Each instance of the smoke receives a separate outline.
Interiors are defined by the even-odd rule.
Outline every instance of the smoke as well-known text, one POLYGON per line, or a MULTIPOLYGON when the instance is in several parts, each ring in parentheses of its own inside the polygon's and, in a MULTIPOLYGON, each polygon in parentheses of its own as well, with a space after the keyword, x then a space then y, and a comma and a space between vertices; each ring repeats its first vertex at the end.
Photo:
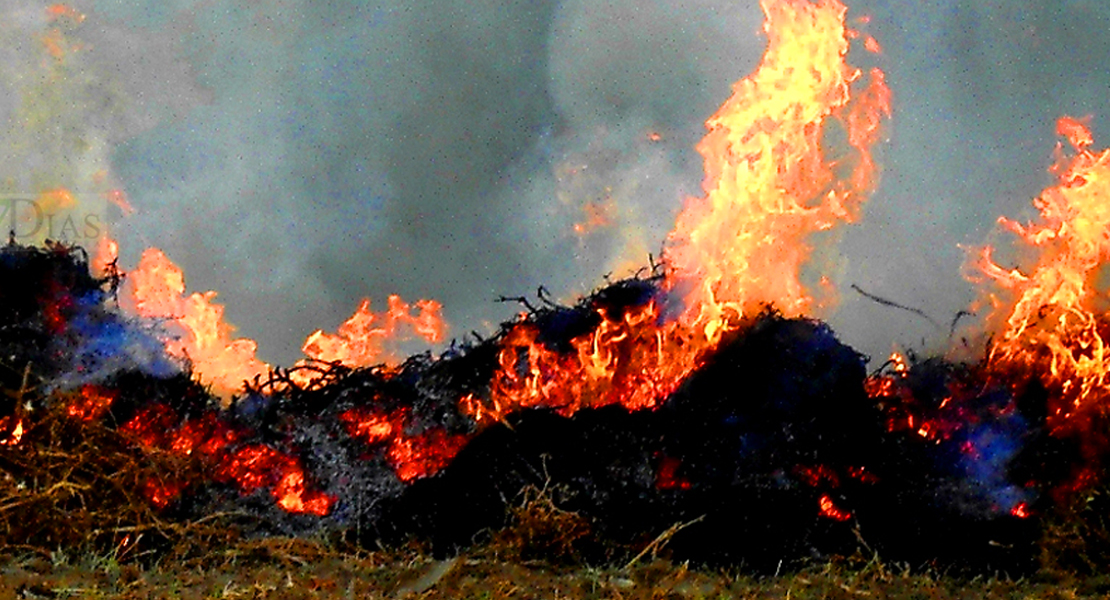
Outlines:
POLYGON ((112 160, 138 211, 119 225, 125 263, 146 245, 157 245, 184 268, 191 289, 218 289, 241 333, 258 340, 264 358, 288 364, 297 356, 299 341, 316 327, 330 328, 347 317, 366 295, 380 308, 389 293, 440 300, 456 334, 487 332, 516 309, 493 301, 500 295, 528 294, 543 284, 564 300, 602 284, 604 274, 627 275, 657 250, 684 196, 697 192, 702 167, 692 148, 702 133, 702 122, 727 95, 729 85, 754 67, 762 52, 758 6, 736 7, 719 0, 648 4, 629 2, 466 2, 442 0, 403 8, 384 4, 300 2, 244 7, 225 2, 177 7, 161 20, 110 10, 101 16, 114 24, 133 23, 139 31, 169 31, 210 99, 117 146, 112 160))
MULTIPOLYGON (((647 263, 647 253, 657 251, 685 196, 700 194, 701 160, 693 150, 707 118, 728 95, 731 83, 753 70, 764 48, 757 1, 687 0, 681 2, 429 0, 411 3, 274 0, 263 3, 181 1, 73 4, 88 17, 71 35, 83 44, 80 85, 52 112, 69 115, 65 129, 84 136, 67 155, 126 190, 136 213, 113 215, 125 264, 134 264, 145 246, 157 245, 184 268, 190 290, 217 290, 240 334, 259 340, 262 359, 289 365, 299 356, 299 344, 314 328, 334 328, 368 295, 380 310, 388 294, 440 300, 455 335, 488 331, 516 308, 495 303, 496 296, 527 294, 542 284, 564 300, 647 263)), ((831 255, 840 308, 826 317, 846 342, 880 359, 896 344, 931 351, 949 344, 947 329, 857 295, 848 285, 924 311, 944 325, 976 295, 960 275, 964 246, 990 240, 997 215, 1020 216, 1047 182, 1057 116, 1093 114, 1097 142, 1106 111, 1109 8, 1095 1, 1039 0, 1019 3, 948 0, 933 2, 855 0, 848 16, 871 15, 867 30, 885 46, 878 61, 895 93, 895 115, 880 155, 884 179, 858 225, 846 227, 831 255)), ((20 128, 18 98, 36 64, 20 46, 5 45, 6 91, 0 110, 20 148, 46 148, 64 138, 53 129, 20 128)), ((6 3, 6 35, 34 40, 49 28, 42 7, 6 3)), ((6 155, 9 172, 28 162, 27 152, 6 155)))
POLYGON ((959 276, 966 255, 960 246, 1011 243, 1010 237, 998 233, 994 225, 1000 214, 1022 219, 1032 217, 1031 200, 1053 181, 1047 170, 1053 162, 1056 120, 1063 115, 1092 116, 1097 148, 1110 143, 1110 108, 1104 100, 1110 72, 1099 58, 1110 52, 1110 38, 1104 33, 1110 22, 1110 7, 1100 2, 1041 0, 1020 2, 953 0, 925 4, 901 0, 890 2, 867 1, 852 3, 853 12, 873 15, 867 30, 882 42, 885 54, 881 62, 895 95, 895 114, 889 129, 890 140, 879 157, 885 171, 879 191, 865 207, 862 221, 845 232, 839 251, 847 263, 839 281, 855 283, 870 292, 924 310, 944 326, 937 328, 909 313, 889 309, 857 295, 841 284, 842 300, 830 322, 848 343, 882 361, 894 343, 917 350, 938 351, 961 341, 948 339, 948 323, 976 297, 976 289, 959 276))

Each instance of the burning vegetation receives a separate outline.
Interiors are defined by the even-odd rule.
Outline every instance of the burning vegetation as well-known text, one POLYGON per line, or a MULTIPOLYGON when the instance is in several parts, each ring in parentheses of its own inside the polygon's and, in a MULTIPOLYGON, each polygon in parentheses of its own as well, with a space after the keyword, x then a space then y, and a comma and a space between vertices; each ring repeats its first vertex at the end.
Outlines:
MULTIPOLYGON (((878 174, 872 153, 892 104, 882 71, 849 66, 849 48, 878 54, 879 42, 845 26, 846 8, 837 1, 764 0, 768 46, 764 60, 706 124, 704 195, 687 200, 659 260, 634 277, 609 283, 571 306, 519 297, 521 313, 490 337, 455 341, 444 354, 400 358, 393 348, 405 337, 440 342, 447 334, 438 302, 390 297, 386 311, 374 313, 367 299, 334 335, 317 330, 304 344, 305 359, 286 370, 257 360, 253 341, 235 338, 212 294, 187 294, 182 272, 158 249, 148 249, 135 269, 120 270, 113 242, 105 237, 92 260, 80 249, 50 242, 42 249, 10 243, 0 249, 0 383, 8 395, 0 415, 0 517, 6 545, 48 549, 81 542, 134 557, 171 548, 174 534, 234 514, 237 535, 335 533, 364 546, 420 539, 442 554, 454 552, 511 521, 544 518, 570 533, 561 539, 544 526, 526 526, 511 542, 523 558, 539 539, 551 539, 561 555, 600 561, 624 559, 665 544, 675 558, 771 569, 784 560, 852 553, 862 547, 894 560, 1026 570, 1036 566, 1048 523, 1080 510, 1102 484, 1107 446, 1107 317, 1102 266, 1108 262, 1107 151, 1097 152, 1088 127, 1075 119, 1061 119, 1060 182, 1037 199, 1040 223, 1001 222, 1030 246, 1027 267, 1004 270, 985 247, 973 266, 985 288, 987 346, 981 359, 963 362, 895 355, 875 373, 814 314, 830 301, 827 278, 808 264, 814 237, 856 217, 878 174)), ((1065 538, 1072 546, 1098 539, 1097 529, 1079 527, 1065 538)))

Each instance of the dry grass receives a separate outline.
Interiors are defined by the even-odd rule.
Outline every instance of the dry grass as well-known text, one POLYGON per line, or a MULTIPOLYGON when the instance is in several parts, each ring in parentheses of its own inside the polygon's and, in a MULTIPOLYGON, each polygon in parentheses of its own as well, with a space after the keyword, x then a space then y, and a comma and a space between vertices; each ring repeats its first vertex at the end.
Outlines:
POLYGON ((35 559, 11 562, 0 570, 0 597, 122 599, 308 598, 315 599, 365 598, 460 598, 493 599, 545 598, 600 599, 833 598, 955 599, 960 598, 1042 598, 1046 599, 1105 598, 1110 589, 1108 580, 1095 578, 1071 579, 1065 578, 1013 581, 998 577, 958 579, 890 567, 876 561, 854 566, 832 563, 788 575, 760 578, 657 561, 630 568, 565 568, 534 562, 527 564, 465 555, 446 562, 415 555, 406 557, 395 554, 334 555, 325 550, 309 550, 299 542, 264 560, 259 555, 248 561, 234 559, 204 568, 169 565, 146 569, 106 561, 86 560, 76 564, 35 559))
POLYGON ((108 557, 115 561, 149 564, 162 559, 186 560, 236 541, 239 534, 233 524, 241 515, 215 514, 193 521, 178 520, 159 511, 147 497, 146 485, 175 481, 201 481, 200 465, 186 456, 143 450, 119 433, 99 423, 72 418, 60 408, 22 421, 27 425, 19 444, 0 446, 0 556, 34 556, 49 560, 60 554, 108 557))

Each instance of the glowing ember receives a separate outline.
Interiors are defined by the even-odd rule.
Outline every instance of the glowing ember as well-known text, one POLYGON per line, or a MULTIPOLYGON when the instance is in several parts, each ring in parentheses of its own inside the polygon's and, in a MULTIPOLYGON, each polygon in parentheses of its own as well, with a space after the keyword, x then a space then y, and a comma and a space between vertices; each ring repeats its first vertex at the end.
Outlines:
POLYGON ((143 484, 143 492, 145 497, 156 507, 161 509, 169 506, 183 491, 185 486, 181 482, 149 479, 143 484))
POLYGON ((130 203, 125 192, 121 189, 112 189, 105 193, 107 200, 117 207, 126 215, 134 214, 135 210, 133 206, 130 203))
POLYGON ((445 468, 467 442, 470 437, 459 435, 451 435, 441 430, 435 429, 413 437, 402 437, 395 439, 388 452, 388 457, 398 477, 405 482, 432 475, 445 468))
MULTIPOLYGON (((303 468, 297 459, 264 445, 246 445, 228 455, 227 449, 241 437, 212 413, 207 413, 200 418, 189 420, 175 427, 176 417, 171 409, 158 403, 142 410, 120 428, 121 432, 131 436, 145 449, 166 451, 182 456, 197 455, 214 467, 216 480, 234 482, 244 495, 267 487, 278 505, 289 512, 314 514, 321 516, 328 514, 334 499, 324 493, 306 488, 303 468)), ((144 488, 144 493, 154 506, 164 508, 179 496, 184 487, 182 483, 150 480, 144 488)))
POLYGON ((656 480, 655 484, 656 488, 666 490, 687 490, 692 488, 691 482, 679 476, 677 473, 682 461, 678 459, 664 456, 660 461, 656 474, 656 480))
POLYGON ((218 477, 224 480, 236 482, 245 495, 265 487, 271 487, 271 493, 281 507, 288 511, 298 513, 309 513, 322 516, 327 514, 334 499, 318 491, 308 491, 305 486, 303 468, 298 460, 266 446, 254 445, 242 448, 222 464, 217 471, 218 477))
POLYGON ((842 510, 837 507, 828 495, 822 495, 819 500, 819 512, 821 516, 838 521, 846 521, 851 518, 851 514, 842 510))
POLYGON ((176 423, 177 418, 173 410, 162 404, 153 404, 140 410, 127 422, 119 428, 121 432, 132 437, 144 448, 151 449, 164 446, 167 438, 176 423))
POLYGON ((823 465, 819 465, 815 467, 797 466, 794 471, 804 483, 812 487, 820 486, 823 482, 837 488, 840 484, 839 477, 835 471, 823 465))
POLYGON ((405 422, 409 414, 407 410, 400 410, 387 415, 378 413, 370 409, 359 407, 340 413, 339 418, 350 436, 369 445, 386 445, 386 456, 393 470, 402 481, 410 481, 435 474, 449 463, 470 438, 465 435, 451 435, 442 430, 433 429, 412 437, 404 432, 405 422))
POLYGON ((94 385, 84 385, 81 389, 79 394, 66 405, 66 414, 70 417, 86 421, 98 419, 108 411, 115 399, 115 391, 110 389, 94 385))
POLYGON ((355 439, 359 439, 369 445, 390 441, 396 436, 400 434, 405 413, 399 412, 391 416, 381 415, 361 407, 349 410, 339 415, 339 419, 345 424, 348 434, 355 439))

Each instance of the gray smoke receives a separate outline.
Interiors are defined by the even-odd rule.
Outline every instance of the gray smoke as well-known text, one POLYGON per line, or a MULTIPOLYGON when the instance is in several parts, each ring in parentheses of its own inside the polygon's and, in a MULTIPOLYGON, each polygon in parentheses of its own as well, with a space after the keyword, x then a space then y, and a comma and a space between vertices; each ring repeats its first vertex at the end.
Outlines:
MULTIPOLYGON (((541 283, 566 300, 603 282, 603 275, 622 276, 657 250, 685 196, 699 194, 702 164, 692 148, 703 132, 702 123, 728 95, 731 83, 753 70, 763 50, 762 15, 755 0, 654 2, 623 0, 510 1, 434 0, 406 3, 273 0, 152 1, 75 5, 89 16, 78 33, 88 44, 89 71, 112 85, 90 96, 122 99, 113 117, 97 125, 111 149, 110 164, 138 212, 115 223, 127 265, 148 245, 159 246, 185 269, 190 290, 217 290, 240 334, 259 340, 263 359, 289 365, 299 354, 299 342, 315 328, 333 329, 368 295, 380 309, 388 294, 440 300, 456 335, 488 331, 516 309, 492 302, 499 295, 529 294, 541 283), (591 214, 608 224, 576 235, 573 225, 587 223, 591 214)), ((928 312, 944 323, 975 295, 960 274, 964 246, 991 240, 996 216, 1028 214, 1029 200, 1048 183, 1055 121, 1060 114, 1094 115, 1096 141, 1107 113, 1110 8, 1097 1, 863 0, 851 3, 850 19, 866 14, 886 53, 878 61, 895 93, 895 115, 880 156, 884 180, 858 224, 845 229, 836 252, 841 303, 829 319, 846 342, 881 359, 897 344, 924 350, 944 347, 948 332, 854 294, 848 284, 928 312)))

